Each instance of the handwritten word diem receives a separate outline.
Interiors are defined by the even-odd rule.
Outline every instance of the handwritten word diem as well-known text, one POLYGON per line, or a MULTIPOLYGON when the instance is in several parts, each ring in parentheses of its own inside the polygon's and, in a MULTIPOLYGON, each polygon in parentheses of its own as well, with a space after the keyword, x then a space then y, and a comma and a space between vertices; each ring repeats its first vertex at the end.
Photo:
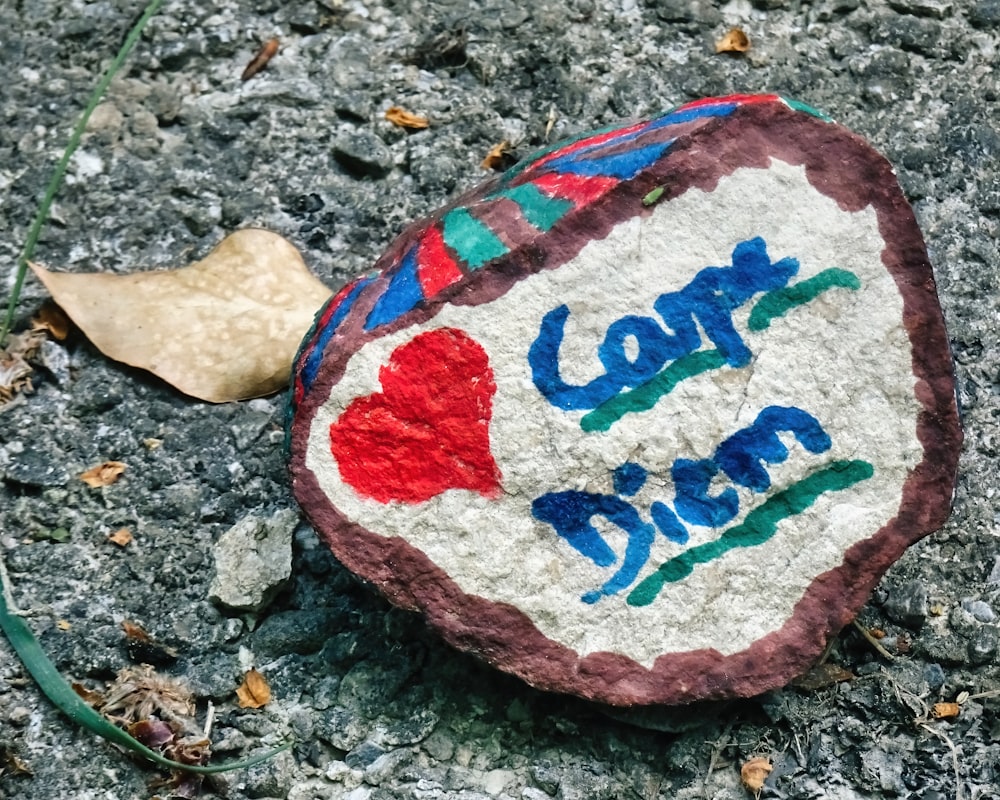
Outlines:
POLYGON ((765 292, 750 314, 749 328, 756 331, 768 328, 772 319, 836 286, 858 290, 861 282, 851 271, 830 268, 807 280, 789 287, 787 282, 799 272, 799 260, 787 257, 772 263, 767 254, 764 238, 758 237, 739 243, 733 250, 731 267, 704 267, 682 290, 661 294, 653 304, 663 323, 651 317, 631 314, 612 322, 596 351, 605 373, 582 385, 571 385, 561 378, 559 354, 571 309, 563 304, 545 314, 528 354, 534 386, 552 405, 565 410, 593 409, 580 423, 585 431, 606 430, 626 413, 648 410, 683 379, 727 365, 736 368, 747 366, 753 355, 733 323, 733 312, 754 296, 765 292), (700 327, 716 349, 704 349, 700 327), (630 356, 630 344, 638 351, 630 356))
MULTIPOLYGON (((771 487, 771 478, 764 465, 783 463, 790 453, 777 433, 790 432, 808 453, 821 454, 831 449, 832 441, 815 416, 797 407, 771 406, 763 409, 752 424, 724 439, 711 458, 696 460, 677 458, 670 469, 675 491, 673 508, 658 500, 650 506, 651 524, 623 496, 635 495, 646 482, 647 469, 630 461, 613 471, 614 495, 572 490, 545 493, 532 502, 532 512, 535 518, 552 526, 575 550, 601 568, 615 566, 618 557, 592 522, 599 516, 626 532, 627 543, 621 565, 600 589, 583 594, 582 601, 592 603, 630 587, 647 563, 657 531, 674 543, 684 545, 690 534, 683 522, 716 529, 735 519, 739 512, 739 497, 732 485, 715 495, 708 491, 721 472, 734 484, 748 489, 754 494, 766 493, 771 487)), ((835 461, 773 496, 749 514, 743 524, 727 531, 716 541, 693 548, 689 555, 671 559, 627 598, 630 605, 645 605, 652 601, 664 583, 689 576, 695 564, 715 559, 733 548, 761 544, 775 534, 779 520, 801 513, 824 492, 839 491, 872 476, 874 469, 867 461, 835 461)))

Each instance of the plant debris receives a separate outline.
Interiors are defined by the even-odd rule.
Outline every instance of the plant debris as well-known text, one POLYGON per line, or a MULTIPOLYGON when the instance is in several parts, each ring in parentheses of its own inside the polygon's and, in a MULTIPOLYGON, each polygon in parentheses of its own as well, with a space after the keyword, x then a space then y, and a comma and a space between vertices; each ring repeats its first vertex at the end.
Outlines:
POLYGON ((69 319, 58 305, 49 299, 42 305, 31 321, 31 330, 48 333, 52 338, 58 341, 64 341, 68 336, 71 324, 69 319))
POLYGON ((89 486, 93 488, 101 488, 115 483, 118 479, 126 470, 126 464, 118 461, 106 461, 93 467, 82 473, 78 477, 89 486))
POLYGON ((486 156, 481 163, 482 168, 497 171, 503 171, 507 169, 515 163, 514 150, 512 143, 507 140, 503 140, 491 148, 486 156))
POLYGON ((251 669, 245 674, 243 684, 236 690, 239 706, 243 708, 260 708, 271 701, 271 691, 269 685, 263 675, 255 669, 251 669))
POLYGON ((766 779, 773 769, 769 759, 766 757, 754 757, 743 764, 740 771, 742 784, 745 788, 754 793, 755 798, 759 798, 766 779))
POLYGON ((393 106, 385 111, 385 119, 391 123, 399 127, 416 130, 429 128, 430 123, 429 118, 416 115, 398 106, 393 106))
POLYGON ((46 335, 43 330, 32 330, 19 334, 9 334, 6 346, 0 349, 0 406, 10 402, 19 394, 30 394, 34 389, 31 378, 33 370, 29 362, 37 353, 46 335))
POLYGON ((751 46, 750 40, 747 34, 740 28, 734 27, 727 32, 720 40, 715 43, 715 51, 717 54, 724 53, 743 53, 748 51, 751 46))
POLYGON ((285 387, 299 343, 312 324, 316 312, 331 292, 310 273, 296 248, 279 235, 259 229, 243 229, 228 236, 205 258, 183 268, 127 275, 54 273, 34 264, 32 268, 53 297, 92 342, 108 357, 152 372, 186 394, 211 402, 225 402, 267 395, 285 387))
POLYGON ((123 548, 133 541, 133 536, 131 531, 127 528, 123 527, 108 535, 107 540, 111 543, 123 548))
POLYGON ((263 70, 271 59, 278 53, 280 44, 279 39, 275 37, 266 42, 248 63, 241 75, 241 81, 247 81, 263 70))
POLYGON ((158 675, 150 665, 142 665, 137 668, 127 668, 120 671, 115 681, 106 693, 99 708, 107 717, 119 711, 116 721, 127 725, 148 718, 155 714, 169 721, 190 725, 195 709, 193 695, 185 685, 171 678, 158 675))

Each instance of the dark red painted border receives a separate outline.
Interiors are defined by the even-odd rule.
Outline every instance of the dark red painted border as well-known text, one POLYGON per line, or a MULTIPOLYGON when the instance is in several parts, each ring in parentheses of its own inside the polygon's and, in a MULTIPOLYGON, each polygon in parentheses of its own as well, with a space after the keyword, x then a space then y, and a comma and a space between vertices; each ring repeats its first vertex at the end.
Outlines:
MULTIPOLYGON (((812 186, 850 212, 872 205, 886 246, 882 259, 904 300, 904 322, 911 344, 917 398, 922 408, 916 426, 925 456, 906 481, 898 515, 874 535, 847 550, 842 565, 815 578, 784 625, 741 652, 726 656, 710 649, 661 655, 650 670, 622 655, 598 652, 584 657, 544 636, 518 608, 463 593, 450 577, 403 539, 381 537, 340 516, 304 465, 307 431, 318 404, 341 377, 347 358, 375 335, 362 331, 370 302, 353 309, 337 339, 354 342, 352 349, 327 358, 292 427, 291 470, 295 494, 314 525, 346 567, 376 585, 394 604, 422 612, 447 641, 543 689, 565 692, 614 705, 671 704, 754 694, 783 685, 806 669, 822 651, 830 637, 853 618, 884 571, 915 541, 940 527, 949 514, 962 438, 955 396, 951 354, 930 265, 920 232, 888 162, 855 134, 777 103, 747 105, 677 142, 664 159, 599 202, 567 217, 546 236, 544 250, 528 247, 513 252, 452 287, 437 303, 417 310, 376 333, 378 337, 433 317, 443 302, 478 305, 504 294, 514 283, 542 269, 555 268, 575 256, 583 246, 580 229, 600 239, 627 217, 647 213, 640 200, 657 185, 666 187, 661 203, 695 187, 710 191, 722 177, 741 167, 768 167, 771 157, 805 167, 812 186)), ((464 204, 487 187, 454 202, 464 204)))

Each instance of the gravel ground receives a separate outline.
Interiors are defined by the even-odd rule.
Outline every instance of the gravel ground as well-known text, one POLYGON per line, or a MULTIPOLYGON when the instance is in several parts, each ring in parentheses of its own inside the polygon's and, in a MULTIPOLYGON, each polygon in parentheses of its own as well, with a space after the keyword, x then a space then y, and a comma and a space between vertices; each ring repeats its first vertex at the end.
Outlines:
MULTIPOLYGON (((838 638, 829 658, 857 678, 822 688, 791 688, 732 705, 612 719, 583 702, 537 692, 446 647, 415 618, 390 608, 344 571, 303 522, 294 529, 292 579, 261 613, 236 613, 209 601, 216 541, 236 523, 293 509, 282 451, 284 396, 224 406, 194 402, 148 375, 106 360, 79 334, 46 350, 32 397, 0 414, 0 542, 21 606, 62 673, 95 689, 144 656, 127 645, 120 622, 135 621, 177 654, 158 651, 159 671, 186 681, 204 708, 214 702, 216 758, 254 753, 294 732, 296 747, 262 765, 205 781, 201 797, 381 800, 392 798, 743 798, 738 765, 753 755, 769 756, 775 764, 762 798, 1000 798, 1000 697, 975 697, 999 690, 1000 514, 997 497, 1000 402, 1000 188, 998 115, 999 0, 733 0, 720 10, 708 0, 393 1, 167 0, 96 114, 37 250, 37 259, 59 269, 125 272, 184 263, 202 256, 232 229, 256 224, 287 236, 332 289, 369 266, 404 224, 485 177, 479 162, 495 143, 510 139, 521 156, 553 139, 707 95, 776 90, 816 106, 865 136, 894 163, 927 238, 955 352, 967 440, 954 514, 946 528, 912 548, 887 576, 859 619, 885 632, 886 659, 852 628, 838 638), (233 693, 250 658, 271 684, 274 699, 263 711, 237 710, 233 693), (264 73, 244 84, 238 76, 262 41, 279 35, 283 48, 264 73), (91 490, 75 476, 109 458, 129 465, 121 481, 91 490), (754 45, 744 56, 715 55, 713 44, 732 24, 744 28, 754 45), (431 117, 430 129, 408 133, 382 119, 391 104, 431 117), (929 707, 971 692, 957 719, 933 720, 929 707), (136 538, 124 549, 107 542, 108 534, 126 526, 136 538)), ((133 0, 1 0, 0 267, 5 291, 40 195, 87 96, 140 10, 133 0)), ((152 772, 61 717, 38 693, 0 641, 0 746, 32 771, 0 774, 0 798, 150 798, 152 772)), ((45 295, 30 281, 19 309, 23 326, 45 295)))

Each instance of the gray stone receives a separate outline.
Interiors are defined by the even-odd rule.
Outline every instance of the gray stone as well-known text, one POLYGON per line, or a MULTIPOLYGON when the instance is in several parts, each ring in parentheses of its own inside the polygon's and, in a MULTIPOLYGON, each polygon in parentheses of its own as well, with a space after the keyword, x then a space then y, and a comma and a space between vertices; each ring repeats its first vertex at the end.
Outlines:
POLYGON ((209 590, 209 598, 234 610, 257 612, 264 608, 280 590, 291 573, 291 547, 292 535, 300 517, 292 509, 284 509, 267 518, 256 516, 248 516, 224 534, 215 545, 215 577, 209 590))
POLYGON ((972 23, 978 27, 989 28, 1000 26, 1000 0, 979 0, 971 6, 969 13, 969 18, 972 23))
POLYGON ((336 139, 333 146, 333 154, 340 164, 352 174, 361 177, 365 176, 378 178, 387 175, 393 167, 393 156, 383 141, 367 130, 341 133, 336 139))
POLYGON ((926 588, 921 581, 912 581, 903 585, 892 588, 884 605, 884 609, 888 617, 894 621, 916 630, 922 627, 928 614, 927 593, 926 588))

